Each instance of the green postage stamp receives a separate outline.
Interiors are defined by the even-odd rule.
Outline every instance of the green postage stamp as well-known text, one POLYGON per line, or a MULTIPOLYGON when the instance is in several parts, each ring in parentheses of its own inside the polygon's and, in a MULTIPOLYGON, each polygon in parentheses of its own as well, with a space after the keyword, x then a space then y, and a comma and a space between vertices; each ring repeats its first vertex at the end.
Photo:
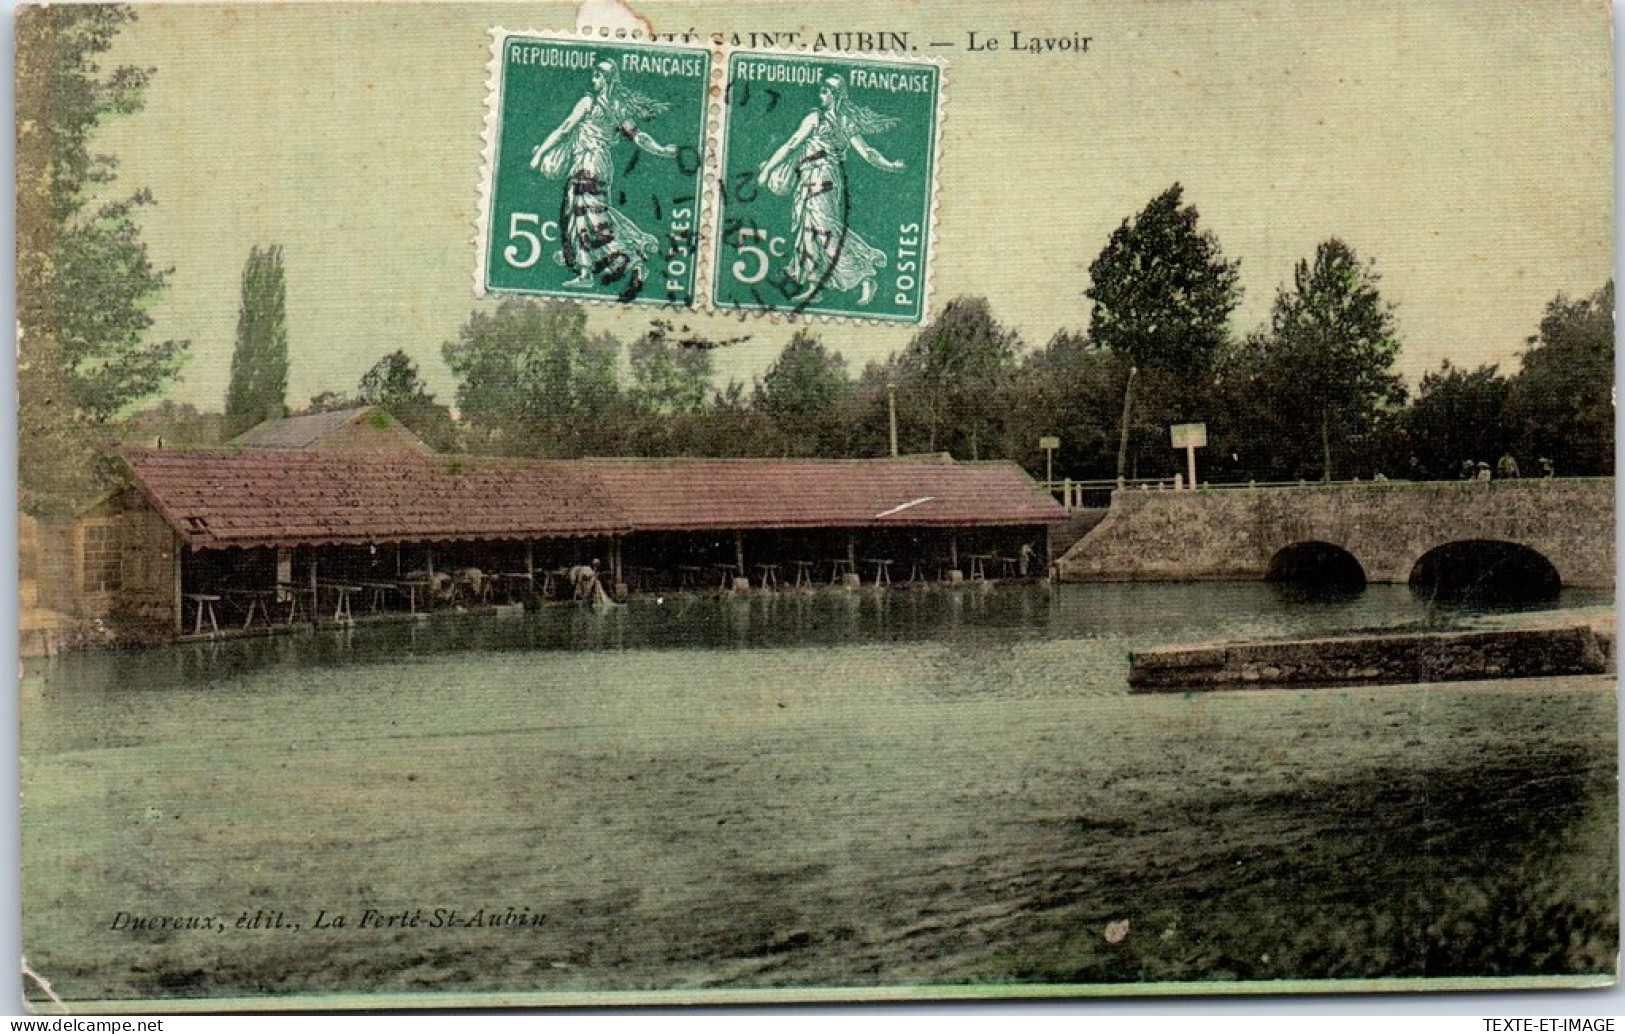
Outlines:
POLYGON ((927 318, 943 82, 942 65, 915 57, 756 50, 494 29, 476 264, 476 294, 508 293, 752 314, 779 313, 914 326, 927 318))
POLYGON ((496 30, 493 34, 493 83, 488 117, 477 252, 476 291, 541 295, 578 300, 692 306, 696 298, 698 222, 703 191, 702 165, 708 131, 706 105, 712 56, 706 48, 643 44, 618 39, 570 38, 496 30))
POLYGON ((739 51, 728 54, 710 301, 719 310, 780 312, 904 324, 923 323, 926 313, 943 71, 934 63, 902 58, 739 51))

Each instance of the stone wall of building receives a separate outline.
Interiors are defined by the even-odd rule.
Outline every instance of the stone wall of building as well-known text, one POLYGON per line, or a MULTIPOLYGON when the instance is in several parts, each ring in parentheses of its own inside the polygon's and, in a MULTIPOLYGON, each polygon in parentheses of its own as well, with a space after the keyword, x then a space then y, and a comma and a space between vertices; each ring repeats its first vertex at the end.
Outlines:
POLYGON ((113 604, 113 615, 121 624, 175 630, 179 629, 179 604, 178 551, 182 548, 174 531, 134 493, 121 517, 122 558, 120 587, 113 604))

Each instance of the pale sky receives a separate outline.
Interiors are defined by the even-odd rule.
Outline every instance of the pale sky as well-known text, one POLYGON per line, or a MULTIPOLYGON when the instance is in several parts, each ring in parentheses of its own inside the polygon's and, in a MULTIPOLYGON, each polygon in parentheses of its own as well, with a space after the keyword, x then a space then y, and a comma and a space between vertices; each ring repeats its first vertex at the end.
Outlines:
MULTIPOLYGON (((1233 323, 1238 336, 1263 322, 1276 289, 1321 240, 1337 235, 1377 263, 1385 296, 1398 306, 1403 371, 1413 383, 1445 357, 1464 367, 1496 361, 1508 372, 1553 295, 1589 295, 1612 274, 1613 126, 1609 5, 1593 0, 1370 2, 851 3, 662 3, 639 6, 658 31, 892 31, 949 63, 933 309, 958 294, 978 294, 1035 349, 1059 330, 1087 328, 1086 270, 1116 226, 1177 179, 1228 257, 1239 259, 1246 298, 1233 323), (1012 52, 1012 30, 1026 37, 1089 35, 1088 54, 1012 52), (999 51, 967 52, 968 32, 999 40, 999 51)), ((110 58, 157 68, 144 112, 109 124, 96 143, 119 157, 122 188, 150 187, 159 203, 140 216, 155 261, 175 267, 172 286, 154 310, 157 336, 190 338, 194 353, 170 397, 218 410, 225 393, 243 262, 253 244, 283 244, 288 278, 292 406, 325 389, 348 390, 380 355, 403 347, 447 404, 455 386, 439 355, 472 310, 496 305, 473 297, 473 240, 491 25, 523 30, 573 27, 574 4, 311 5, 145 6, 110 58)), ((791 334, 785 324, 693 315, 679 319, 718 338, 751 332, 753 341, 717 353, 720 380, 760 376, 791 334)), ((822 325, 822 338, 847 356, 852 372, 908 342, 910 329, 822 325)), ((597 308, 590 323, 632 339, 652 314, 597 308)))

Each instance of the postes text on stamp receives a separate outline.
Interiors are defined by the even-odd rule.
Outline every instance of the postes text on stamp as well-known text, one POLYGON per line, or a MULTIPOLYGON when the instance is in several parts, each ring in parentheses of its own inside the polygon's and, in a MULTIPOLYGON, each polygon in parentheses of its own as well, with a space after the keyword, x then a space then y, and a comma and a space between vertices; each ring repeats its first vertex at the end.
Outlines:
POLYGON ((476 277, 476 292, 518 293, 593 301, 691 306, 695 297, 711 55, 707 49, 606 39, 556 37, 495 30, 476 277))
POLYGON ((735 51, 727 57, 716 234, 709 301, 715 309, 754 312, 785 312, 845 319, 911 324, 923 322, 926 310, 942 80, 940 66, 907 58, 735 51))

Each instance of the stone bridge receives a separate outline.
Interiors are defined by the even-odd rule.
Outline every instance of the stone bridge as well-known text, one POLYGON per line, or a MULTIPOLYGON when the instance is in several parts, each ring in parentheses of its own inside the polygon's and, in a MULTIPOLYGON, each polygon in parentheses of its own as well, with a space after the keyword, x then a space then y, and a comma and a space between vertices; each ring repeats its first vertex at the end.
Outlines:
POLYGON ((1354 582, 1427 583, 1449 578, 1452 566, 1485 555, 1507 558, 1520 577, 1557 579, 1549 586, 1611 588, 1615 582, 1614 483, 1613 478, 1435 482, 1384 482, 1283 487, 1114 492, 1108 516, 1057 561, 1061 578, 1073 581, 1156 581, 1289 579, 1328 573, 1354 582))

